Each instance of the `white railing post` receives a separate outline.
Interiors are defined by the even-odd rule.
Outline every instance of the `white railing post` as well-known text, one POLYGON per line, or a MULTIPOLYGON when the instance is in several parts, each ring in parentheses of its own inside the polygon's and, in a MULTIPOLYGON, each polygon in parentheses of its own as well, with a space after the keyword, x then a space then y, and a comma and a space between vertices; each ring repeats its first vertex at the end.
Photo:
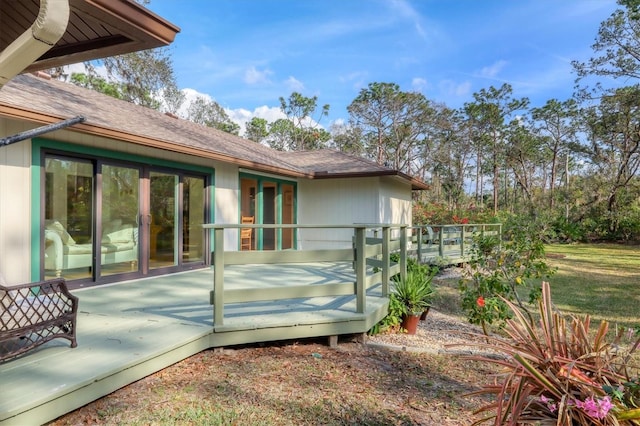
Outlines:
POLYGON ((390 227, 385 225, 382 229, 382 296, 386 298, 389 294, 389 285, 390 277, 389 273, 390 267, 390 227))
POLYGON ((401 225, 400 228, 400 272, 402 280, 406 279, 407 267, 407 245, 408 239, 407 237, 408 229, 406 225, 401 225))
POLYGON ((417 260, 419 264, 422 264, 422 253, 423 235, 424 227, 420 226, 416 228, 412 228, 417 230, 417 260))
POLYGON ((212 255, 214 274, 213 290, 210 298, 214 308, 214 325, 219 326, 224 324, 224 228, 215 227, 214 230, 214 250, 212 255))
POLYGON ((365 313, 366 293, 366 228, 363 226, 359 226, 355 228, 355 243, 356 247, 355 254, 356 258, 355 261, 356 283, 356 313, 365 313))

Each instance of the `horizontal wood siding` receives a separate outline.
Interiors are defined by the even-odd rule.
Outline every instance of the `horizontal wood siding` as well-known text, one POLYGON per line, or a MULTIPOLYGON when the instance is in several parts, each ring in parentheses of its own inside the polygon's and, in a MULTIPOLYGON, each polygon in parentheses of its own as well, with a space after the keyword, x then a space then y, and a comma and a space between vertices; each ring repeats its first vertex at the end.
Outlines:
MULTIPOLYGON (((216 166, 215 185, 215 210, 214 217, 215 223, 226 224, 235 224, 239 222, 239 190, 239 174, 238 167, 234 165, 224 164, 220 164, 216 166)), ((225 231, 225 246, 226 250, 236 250, 239 244, 239 231, 235 229, 230 229, 225 231)))
MULTIPOLYGON (((0 271, 4 276, 8 283, 20 283, 29 282, 31 277, 31 223, 32 215, 39 215, 39 211, 33 211, 31 204, 31 145, 29 140, 8 145, 0 148, 0 271)), ((0 119, 0 137, 10 136, 29 129, 26 125, 17 123, 4 119, 0 119)))
MULTIPOLYGON (((377 223, 378 212, 378 178, 358 178, 354 179, 302 180, 298 183, 298 223, 344 224, 361 223, 377 223)), ((326 248, 344 248, 352 246, 353 231, 348 229, 305 229, 299 231, 299 248, 303 249, 326 248)))
MULTIPOLYGON (((381 179, 379 190, 379 206, 378 210, 380 215, 376 220, 377 223, 400 223, 412 225, 412 194, 410 184, 391 179, 381 179)), ((399 238, 398 231, 392 231, 391 238, 399 238)))

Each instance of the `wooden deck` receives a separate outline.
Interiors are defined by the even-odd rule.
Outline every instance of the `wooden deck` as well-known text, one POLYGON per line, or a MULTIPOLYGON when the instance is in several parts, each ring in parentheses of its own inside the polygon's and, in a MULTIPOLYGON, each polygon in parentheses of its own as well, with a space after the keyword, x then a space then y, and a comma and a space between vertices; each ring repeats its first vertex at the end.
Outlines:
MULTIPOLYGON (((45 423, 157 371, 206 349, 257 342, 365 333, 387 314, 390 276, 397 273, 405 274, 408 254, 424 260, 432 256, 439 264, 464 259, 470 247, 469 240, 476 232, 486 232, 485 227, 474 225, 440 227, 439 233, 429 235, 429 227, 413 228, 419 237, 412 237, 413 255, 407 251, 409 243, 406 225, 350 225, 332 227, 353 230, 353 247, 340 249, 242 252, 224 250, 224 233, 226 229, 258 225, 205 225, 214 235, 213 268, 137 280, 73 291, 80 299, 77 329, 78 348, 70 349, 66 340, 52 341, 20 358, 0 364, 0 425, 32 425, 45 423), (398 263, 390 263, 390 253, 400 253, 398 263), (390 238, 395 229, 399 237, 396 241, 390 238)), ((263 227, 328 228, 324 225, 259 225, 263 227)))
MULTIPOLYGON (((196 271, 132 281, 75 291, 80 300, 78 319, 78 348, 70 349, 66 340, 55 340, 20 358, 0 364, 0 425, 32 425, 45 423, 172 364, 208 348, 255 342, 365 332, 386 314, 388 300, 381 296, 380 286, 367 290, 365 313, 357 313, 355 296, 297 298, 286 300, 225 304, 224 325, 216 327, 213 323, 214 314, 210 299, 214 275, 211 268, 196 271)), ((286 285, 282 279, 311 286, 337 280, 354 280, 353 264, 348 262, 282 265, 238 265, 225 267, 225 290, 255 290, 286 285)))

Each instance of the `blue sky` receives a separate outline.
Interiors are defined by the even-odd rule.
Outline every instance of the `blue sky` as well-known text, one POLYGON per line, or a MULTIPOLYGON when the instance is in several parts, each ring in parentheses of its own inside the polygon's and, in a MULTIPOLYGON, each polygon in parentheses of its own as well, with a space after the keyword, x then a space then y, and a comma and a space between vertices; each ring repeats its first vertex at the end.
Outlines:
POLYGON ((330 115, 320 122, 326 127, 334 120, 347 120, 346 106, 371 82, 394 82, 404 91, 420 91, 428 98, 455 108, 473 100, 473 92, 510 83, 516 97, 529 97, 533 106, 541 106, 550 98, 565 100, 572 95, 575 77, 570 64, 571 59, 584 60, 592 56, 592 46, 600 24, 618 7, 614 0, 182 0, 152 0, 147 7, 182 28, 171 48, 179 87, 208 95, 228 110, 231 116, 240 121, 255 115, 272 118, 279 105, 278 97, 287 97, 294 91, 310 96, 317 96, 320 105, 330 104, 330 115))

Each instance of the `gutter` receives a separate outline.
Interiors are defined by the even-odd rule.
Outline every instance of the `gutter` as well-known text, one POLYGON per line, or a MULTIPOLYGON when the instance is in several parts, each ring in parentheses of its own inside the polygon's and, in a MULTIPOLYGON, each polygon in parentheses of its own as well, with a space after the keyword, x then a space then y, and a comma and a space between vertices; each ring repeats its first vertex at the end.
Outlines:
POLYGON ((35 23, 0 53, 0 89, 13 78, 34 62, 55 45, 65 33, 68 24, 70 12, 69 0, 40 0, 40 9, 35 23))
POLYGON ((6 146, 17 142, 36 137, 49 132, 66 128, 75 124, 84 122, 86 117, 80 116, 76 117, 34 129, 19 133, 15 135, 3 138, 0 138, 0 147, 6 146))

